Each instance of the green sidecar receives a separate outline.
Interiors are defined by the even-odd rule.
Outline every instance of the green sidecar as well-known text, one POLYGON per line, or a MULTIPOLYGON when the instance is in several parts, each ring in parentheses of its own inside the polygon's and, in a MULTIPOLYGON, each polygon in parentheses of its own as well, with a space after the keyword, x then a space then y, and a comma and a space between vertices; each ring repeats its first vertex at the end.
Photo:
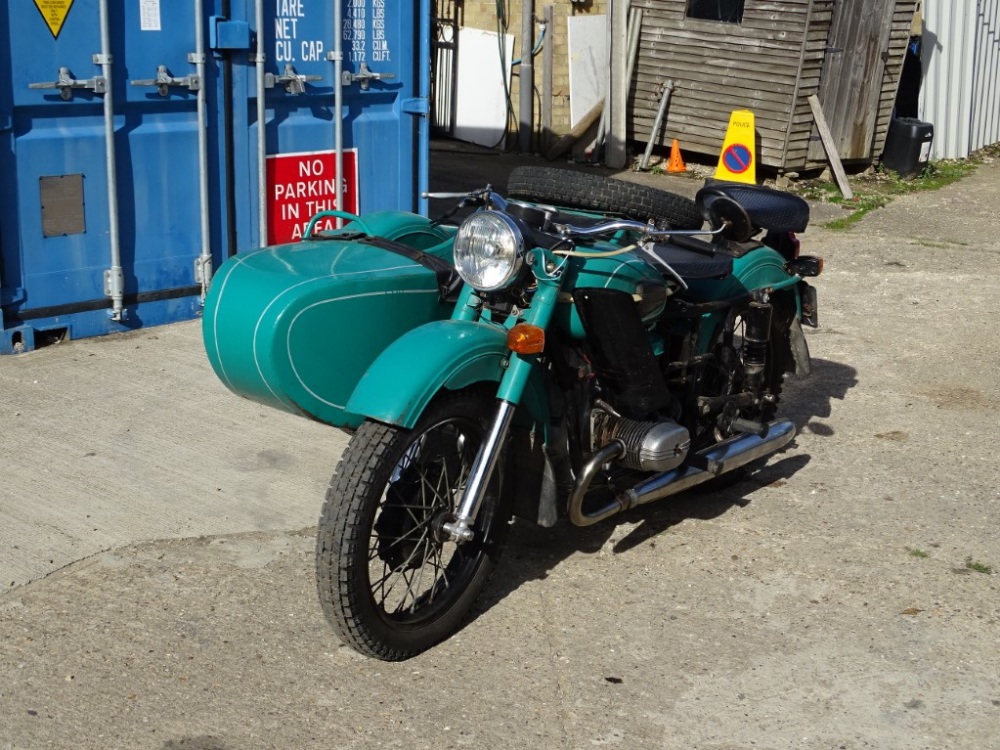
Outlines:
POLYGON ((345 407, 356 385, 371 363, 392 341, 416 326, 451 315, 452 305, 443 301, 434 259, 450 264, 453 229, 435 226, 423 216, 386 211, 357 221, 359 231, 352 236, 350 223, 344 228, 343 239, 308 239, 298 243, 264 248, 231 257, 217 272, 205 302, 202 325, 205 349, 215 373, 230 390, 251 400, 339 427, 355 428, 363 418, 347 412, 345 407), (361 241, 372 236, 383 240, 377 244, 361 241))

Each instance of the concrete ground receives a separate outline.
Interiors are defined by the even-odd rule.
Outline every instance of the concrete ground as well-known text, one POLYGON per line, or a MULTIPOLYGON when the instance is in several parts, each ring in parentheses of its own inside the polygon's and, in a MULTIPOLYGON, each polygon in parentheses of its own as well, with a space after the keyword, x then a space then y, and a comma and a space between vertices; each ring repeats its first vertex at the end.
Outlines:
MULTIPOLYGON (((815 374, 787 386, 783 409, 800 427, 796 442, 748 480, 715 494, 693 493, 648 506, 586 530, 516 527, 495 579, 465 629, 437 648, 401 665, 369 661, 339 644, 320 613, 313 584, 312 535, 324 488, 346 440, 340 432, 243 401, 223 389, 204 359, 197 322, 63 344, 0 361, 0 544, 0 750, 50 748, 242 750, 246 748, 667 748, 671 749, 826 748, 1000 748, 1000 503, 996 464, 1000 382, 995 321, 1000 313, 1000 162, 993 161, 953 187, 898 199, 845 233, 813 227, 803 237, 806 250, 827 260, 819 288, 821 328, 808 332, 815 374)), ((509 172, 510 157, 437 154, 438 178, 451 184, 509 172)), ((677 193, 697 189, 692 179, 644 176, 677 193)))

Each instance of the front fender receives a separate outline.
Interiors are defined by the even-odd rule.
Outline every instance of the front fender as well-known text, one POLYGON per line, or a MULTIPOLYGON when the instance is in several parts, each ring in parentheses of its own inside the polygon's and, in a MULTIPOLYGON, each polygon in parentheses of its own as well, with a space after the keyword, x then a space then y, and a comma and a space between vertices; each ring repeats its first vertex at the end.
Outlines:
MULTIPOLYGON (((506 344, 506 329, 479 322, 456 320, 444 320, 425 324, 406 333, 384 350, 369 367, 356 387, 347 405, 348 412, 407 428, 412 428, 432 398, 443 388, 456 390, 481 382, 499 382, 504 373, 506 361, 510 354, 506 344)), ((541 424, 547 424, 547 403, 537 370, 527 385, 522 401, 532 418, 541 424)))

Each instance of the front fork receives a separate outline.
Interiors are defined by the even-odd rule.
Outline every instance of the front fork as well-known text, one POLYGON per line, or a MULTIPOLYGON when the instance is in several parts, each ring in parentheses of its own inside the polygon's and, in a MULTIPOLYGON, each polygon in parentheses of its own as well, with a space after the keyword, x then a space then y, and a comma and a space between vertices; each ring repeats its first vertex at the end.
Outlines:
MULTIPOLYGON (((523 355, 511 351, 507 360, 506 370, 500 381, 497 394, 497 408, 486 438, 474 461, 465 490, 453 521, 443 523, 442 528, 448 539, 457 542, 469 542, 475 537, 472 528, 484 498, 490 480, 497 464, 515 412, 526 387, 538 355, 523 355)), ((537 288, 532 298, 530 306, 514 323, 528 324, 547 330, 555 308, 561 284, 561 274, 556 271, 560 259, 553 258, 540 249, 527 254, 537 281, 537 288)))

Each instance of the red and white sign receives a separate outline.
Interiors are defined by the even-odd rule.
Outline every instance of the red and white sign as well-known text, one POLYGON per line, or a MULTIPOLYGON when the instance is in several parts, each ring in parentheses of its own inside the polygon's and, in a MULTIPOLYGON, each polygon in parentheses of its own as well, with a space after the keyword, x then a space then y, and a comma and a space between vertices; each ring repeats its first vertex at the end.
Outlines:
MULTIPOLYGON (((358 157, 356 148, 343 152, 342 207, 336 205, 336 171, 334 150, 303 153, 268 155, 266 167, 267 187, 269 192, 268 245, 300 241, 309 221, 316 213, 329 210, 343 210, 354 214, 358 213, 358 157)), ((337 228, 336 218, 330 217, 319 221, 316 226, 317 231, 337 228)))

